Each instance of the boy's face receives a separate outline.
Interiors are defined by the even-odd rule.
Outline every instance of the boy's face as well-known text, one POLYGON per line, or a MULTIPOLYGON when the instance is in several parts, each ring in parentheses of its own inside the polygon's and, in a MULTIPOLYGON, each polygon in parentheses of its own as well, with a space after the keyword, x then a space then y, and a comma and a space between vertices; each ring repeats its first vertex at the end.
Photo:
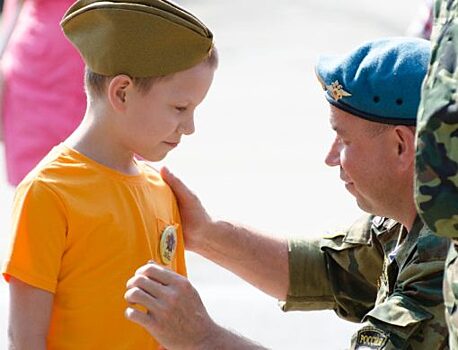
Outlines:
POLYGON ((170 150, 178 146, 183 135, 191 135, 194 131, 194 113, 196 108, 204 99, 213 80, 214 70, 208 63, 203 63, 190 69, 157 80, 146 94, 133 87, 126 96, 127 104, 120 131, 126 148, 145 159, 151 161, 158 161, 164 158, 170 150))

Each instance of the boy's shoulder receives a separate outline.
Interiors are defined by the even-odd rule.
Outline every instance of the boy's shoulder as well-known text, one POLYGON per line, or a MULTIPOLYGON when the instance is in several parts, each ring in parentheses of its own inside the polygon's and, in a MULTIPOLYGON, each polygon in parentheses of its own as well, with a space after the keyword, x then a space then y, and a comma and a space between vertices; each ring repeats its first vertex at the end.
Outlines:
POLYGON ((167 185, 160 175, 160 171, 156 168, 150 162, 142 160, 138 160, 137 163, 142 173, 147 179, 150 182, 158 186, 167 186, 167 185))
POLYGON ((84 178, 89 179, 92 172, 96 176, 97 171, 82 155, 63 144, 59 144, 52 149, 35 167, 32 171, 31 170, 17 188, 25 187, 29 187, 34 184, 42 184, 52 188, 56 188, 64 184, 69 185, 73 183, 81 185, 84 178))
POLYGON ((143 160, 137 160, 137 163, 144 173, 147 175, 155 176, 160 177, 160 171, 156 168, 153 165, 153 164, 147 161, 143 160))
POLYGON ((154 167, 154 165, 149 162, 145 161, 137 161, 140 168, 149 185, 153 187, 161 192, 166 193, 169 195, 173 196, 173 191, 169 186, 163 179, 158 169, 154 167))
POLYGON ((71 155, 67 147, 62 144, 59 144, 50 150, 50 152, 28 173, 22 182, 31 183, 29 182, 40 181, 46 182, 51 181, 57 176, 61 176, 68 170, 74 168, 76 161, 71 155))

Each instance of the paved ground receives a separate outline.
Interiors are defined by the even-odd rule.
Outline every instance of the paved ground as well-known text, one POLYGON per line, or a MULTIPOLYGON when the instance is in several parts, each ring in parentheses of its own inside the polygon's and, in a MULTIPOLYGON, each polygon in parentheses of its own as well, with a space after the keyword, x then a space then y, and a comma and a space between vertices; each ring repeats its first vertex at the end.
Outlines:
MULTIPOLYGON (((199 110, 196 122, 197 132, 167 159, 166 163, 200 194, 203 201, 214 215, 240 221, 276 234, 317 235, 324 230, 350 223, 360 213, 339 181, 337 169, 327 169, 322 161, 332 136, 327 122, 325 101, 313 74, 313 65, 319 53, 341 52, 366 39, 402 34, 421 0, 386 1, 348 0, 253 0, 182 0, 181 2, 200 15, 214 31, 221 58, 216 80, 206 102, 199 110)), ((345 349, 355 325, 341 321, 331 312, 283 314, 276 305, 276 301, 205 260, 189 253, 189 272, 212 316, 221 323, 274 349, 345 349)), ((10 223, 9 216, 13 190, 6 185, 5 174, 0 173, 0 260, 5 256, 10 223)), ((6 349, 5 338, 7 307, 7 285, 0 282, 0 349, 6 349)), ((4 160, 0 155, 0 168, 4 169, 4 160)))

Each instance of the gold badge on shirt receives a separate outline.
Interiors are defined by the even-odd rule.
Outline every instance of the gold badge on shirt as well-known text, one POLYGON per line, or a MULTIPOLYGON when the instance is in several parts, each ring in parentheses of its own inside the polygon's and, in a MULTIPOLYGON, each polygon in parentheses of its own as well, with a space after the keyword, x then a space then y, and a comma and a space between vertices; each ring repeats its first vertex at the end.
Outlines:
POLYGON ((162 262, 167 265, 170 264, 174 257, 177 245, 177 230, 175 226, 169 225, 163 231, 161 236, 160 245, 160 254, 162 262))

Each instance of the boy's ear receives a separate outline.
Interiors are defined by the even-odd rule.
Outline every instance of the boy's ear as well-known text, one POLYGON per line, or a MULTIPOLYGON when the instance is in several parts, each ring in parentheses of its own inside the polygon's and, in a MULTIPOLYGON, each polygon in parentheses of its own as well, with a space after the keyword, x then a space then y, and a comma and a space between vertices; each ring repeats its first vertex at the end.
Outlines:
POLYGON ((110 103, 115 110, 119 111, 123 111, 126 109, 127 95, 128 91, 133 88, 133 81, 129 76, 125 75, 116 75, 110 82, 107 89, 107 96, 110 103))

